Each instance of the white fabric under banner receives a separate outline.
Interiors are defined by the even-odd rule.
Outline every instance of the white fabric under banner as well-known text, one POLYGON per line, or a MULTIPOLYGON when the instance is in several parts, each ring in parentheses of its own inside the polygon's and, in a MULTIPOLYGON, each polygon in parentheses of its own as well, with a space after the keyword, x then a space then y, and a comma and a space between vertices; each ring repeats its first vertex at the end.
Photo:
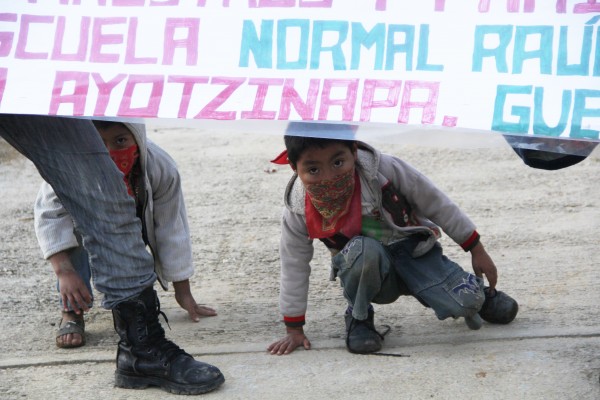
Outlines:
POLYGON ((151 119, 193 126, 226 126, 265 132, 282 132, 288 120, 341 122, 360 125, 360 135, 390 141, 409 140, 470 146, 475 142, 507 140, 512 146, 586 155, 600 139, 600 3, 590 0, 127 0, 1 0, 0 5, 0 113, 56 115, 96 118, 151 119))

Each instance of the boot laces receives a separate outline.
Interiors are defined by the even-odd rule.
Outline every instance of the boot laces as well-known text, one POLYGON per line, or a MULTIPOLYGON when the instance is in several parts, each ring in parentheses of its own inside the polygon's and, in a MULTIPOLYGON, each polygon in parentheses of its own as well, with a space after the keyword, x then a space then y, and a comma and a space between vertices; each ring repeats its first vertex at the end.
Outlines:
POLYGON ((165 364, 173 360, 182 354, 187 355, 186 352, 174 343, 165 337, 165 332, 158 318, 161 314, 170 330, 171 329, 166 314, 160 310, 160 303, 157 297, 156 299, 156 308, 154 311, 154 315, 149 320, 147 330, 148 328, 148 337, 150 340, 152 346, 156 346, 158 348, 158 352, 161 356, 161 359, 165 364))

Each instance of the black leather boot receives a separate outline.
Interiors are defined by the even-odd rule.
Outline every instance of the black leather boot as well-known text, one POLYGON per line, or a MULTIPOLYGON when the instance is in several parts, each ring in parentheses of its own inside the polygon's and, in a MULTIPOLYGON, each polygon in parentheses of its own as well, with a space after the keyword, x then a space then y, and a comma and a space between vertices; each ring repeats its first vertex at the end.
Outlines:
POLYGON ((350 312, 346 311, 345 316, 346 329, 347 333, 346 341, 346 345, 349 351, 353 353, 366 354, 372 353, 381 350, 383 337, 375 328, 374 323, 374 311, 369 308, 367 320, 358 320, 354 318, 350 312))
POLYGON ((112 310, 115 329, 120 338, 117 355, 115 377, 115 386, 123 388, 140 389, 150 386, 157 386, 171 393, 191 395, 205 393, 215 389, 224 382, 224 377, 218 368, 208 364, 197 361, 174 343, 165 338, 165 333, 158 319, 159 314, 165 315, 160 310, 160 305, 154 288, 148 287, 136 298, 120 303, 112 310))
POLYGON ((514 320, 518 312, 518 303, 513 298, 501 291, 493 290, 487 287, 484 288, 485 300, 478 314, 486 321, 490 323, 501 324, 508 324, 514 320))

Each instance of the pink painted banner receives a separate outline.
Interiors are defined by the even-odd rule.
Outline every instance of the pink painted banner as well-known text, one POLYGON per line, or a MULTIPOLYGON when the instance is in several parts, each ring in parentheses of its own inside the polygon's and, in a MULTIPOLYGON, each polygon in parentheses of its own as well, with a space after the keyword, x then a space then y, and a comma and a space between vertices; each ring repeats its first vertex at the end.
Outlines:
POLYGON ((187 120, 249 120, 266 121, 311 120, 390 124, 397 127, 461 128, 510 134, 598 141, 600 128, 600 3, 593 0, 457 0, 363 0, 351 3, 344 0, 10 0, 0 6, 0 113, 14 113, 95 117, 176 119, 187 120))

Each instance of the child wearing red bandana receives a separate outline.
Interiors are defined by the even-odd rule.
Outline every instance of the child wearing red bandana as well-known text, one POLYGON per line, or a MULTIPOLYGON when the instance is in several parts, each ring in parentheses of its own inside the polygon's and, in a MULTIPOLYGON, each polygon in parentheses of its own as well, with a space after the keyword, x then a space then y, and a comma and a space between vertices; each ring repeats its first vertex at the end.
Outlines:
MULTIPOLYGON (((167 282, 173 282, 175 297, 179 305, 186 310, 193 321, 199 321, 200 317, 217 315, 214 309, 197 304, 191 292, 189 280, 193 273, 191 244, 179 174, 173 160, 166 152, 146 138, 145 125, 107 121, 93 121, 111 157, 122 174, 128 192, 136 201, 137 216, 142 220, 144 240, 154 256, 156 272, 163 288, 167 289, 167 282)), ((87 255, 70 217, 56 196, 50 185, 42 183, 34 208, 36 234, 45 259, 49 260, 57 276, 62 316, 56 338, 57 346, 63 348, 79 347, 85 344, 85 325, 82 311, 88 311, 93 301, 92 290, 90 282, 91 274, 87 255), (65 293, 78 293, 67 297, 65 293), (64 290, 68 288, 78 288, 78 290, 64 290)))
POLYGON ((467 327, 479 330, 483 319, 491 323, 507 324, 514 319, 518 311, 518 303, 505 293, 496 290, 497 278, 496 266, 484 248, 474 224, 454 203, 429 180, 408 164, 395 157, 381 153, 365 143, 337 138, 353 138, 356 127, 344 124, 290 122, 285 137, 286 150, 273 162, 290 165, 295 173, 286 189, 280 248, 281 265, 280 308, 286 327, 287 335, 267 347, 272 354, 288 354, 298 347, 310 348, 310 343, 303 330, 307 306, 308 286, 314 239, 322 241, 332 253, 332 280, 339 278, 348 304, 345 314, 347 348, 350 352, 366 354, 380 351, 383 337, 375 328, 372 303, 385 304, 393 302, 401 295, 411 295, 427 307, 431 307, 439 319, 464 317, 467 327), (442 230, 472 256, 473 275, 443 255, 439 239, 442 230), (484 285, 484 275, 489 285, 484 285))

